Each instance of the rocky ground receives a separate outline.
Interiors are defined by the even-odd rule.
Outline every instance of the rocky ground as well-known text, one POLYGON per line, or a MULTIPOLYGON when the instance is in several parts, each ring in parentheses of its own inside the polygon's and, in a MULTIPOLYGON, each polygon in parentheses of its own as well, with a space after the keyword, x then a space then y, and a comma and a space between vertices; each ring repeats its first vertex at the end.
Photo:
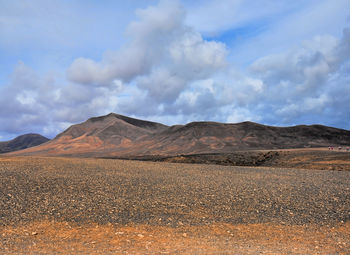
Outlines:
POLYGON ((0 253, 5 254, 146 254, 307 254, 349 254, 350 247, 350 171, 311 170, 261 167, 246 167, 134 161, 107 159, 46 158, 30 157, 0 157, 0 253))
POLYGON ((212 164, 232 166, 255 166, 276 167, 293 168, 308 169, 327 170, 350 171, 350 152, 344 149, 340 151, 338 149, 330 151, 326 148, 315 148, 311 149, 299 149, 277 150, 259 150, 237 151, 230 153, 193 154, 188 155, 166 156, 160 156, 152 155, 148 156, 130 157, 124 159, 134 159, 148 161, 168 162, 179 163, 212 164))

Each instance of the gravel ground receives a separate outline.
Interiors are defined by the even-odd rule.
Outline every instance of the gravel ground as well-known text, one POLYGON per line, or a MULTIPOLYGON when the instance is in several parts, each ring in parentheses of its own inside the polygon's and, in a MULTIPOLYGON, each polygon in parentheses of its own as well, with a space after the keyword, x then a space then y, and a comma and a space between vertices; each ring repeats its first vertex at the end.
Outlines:
MULTIPOLYGON (((154 232, 158 228, 178 229, 195 228, 194 233, 201 233, 200 229, 215 226, 261 226, 279 226, 282 232, 290 228, 315 229, 315 233, 321 229, 327 231, 345 226, 350 222, 350 171, 326 171, 291 169, 235 167, 212 165, 180 164, 102 159, 42 158, 11 158, 1 157, 0 162, 0 228, 3 234, 0 238, 0 244, 15 251, 16 243, 23 248, 28 246, 20 234, 38 235, 32 223, 48 221, 47 225, 62 222, 76 226, 91 227, 94 223, 98 226, 127 227, 148 226, 154 232), (21 230, 24 225, 33 232, 21 230), (11 238, 5 234, 12 232, 11 238)), ((336 234, 330 238, 335 242, 340 242, 337 252, 346 254, 349 241, 349 232, 336 234)), ((213 240, 208 237, 197 235, 197 240, 213 240)), ((253 249, 246 253, 254 253, 259 251, 253 249)), ((295 236, 302 235, 297 231, 295 236)))

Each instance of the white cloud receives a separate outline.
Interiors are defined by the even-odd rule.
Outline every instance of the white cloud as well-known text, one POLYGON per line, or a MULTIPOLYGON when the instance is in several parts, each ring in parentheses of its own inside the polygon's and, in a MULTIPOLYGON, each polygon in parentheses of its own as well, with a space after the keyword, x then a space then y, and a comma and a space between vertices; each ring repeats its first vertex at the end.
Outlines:
POLYGON ((158 68, 160 69, 153 70, 151 74, 147 76, 141 77, 137 80, 138 87, 147 91, 148 91, 147 96, 153 98, 159 102, 163 102, 172 101, 177 98, 178 94, 183 90, 186 85, 186 80, 179 75, 175 73, 171 73, 169 69, 163 68, 158 68))
POLYGON ((63 127, 83 121, 92 116, 103 114, 113 110, 117 99, 113 96, 120 92, 120 84, 116 83, 115 85, 108 88, 87 88, 81 85, 68 83, 63 86, 56 83, 54 77, 41 77, 37 73, 22 62, 20 62, 16 67, 12 75, 12 79, 8 85, 0 88, 0 120, 1 132, 5 133, 7 137, 11 137, 11 134, 21 134, 31 132, 37 132, 52 137, 61 132, 63 127))
POLYGON ((231 109, 231 111, 227 113, 227 117, 228 116, 226 121, 229 123, 236 123, 246 121, 252 121, 256 122, 260 120, 261 119, 257 116, 256 116, 246 108, 233 108, 235 109, 231 109))
POLYGON ((129 81, 136 77, 147 73, 151 70, 152 66, 160 62, 162 57, 165 53, 166 47, 172 40, 175 34, 180 33, 184 11, 180 5, 174 1, 161 1, 159 5, 137 10, 136 13, 140 21, 132 22, 128 27, 127 34, 130 39, 127 46, 116 52, 110 51, 106 52, 101 62, 96 62, 90 59, 80 58, 74 61, 68 71, 68 77, 73 81, 86 84, 107 84, 114 79, 120 79, 124 81, 129 81), (86 73, 88 70, 90 74, 86 73))
POLYGON ((246 85, 247 86, 251 87, 254 91, 254 92, 261 93, 263 92, 263 87, 264 85, 262 81, 258 79, 255 79, 247 77, 245 81, 246 85))
POLYGON ((148 90, 150 95, 176 99, 178 92, 189 82, 198 79, 202 79, 207 77, 226 65, 226 59, 227 51, 224 44, 217 42, 203 40, 200 34, 184 24, 185 16, 185 11, 181 5, 176 1, 161 1, 157 6, 153 6, 137 11, 137 15, 139 20, 130 24, 127 30, 127 34, 130 40, 127 46, 116 52, 106 52, 101 62, 97 62, 91 59, 79 58, 74 61, 68 71, 68 77, 75 82, 85 84, 92 84, 105 85, 110 83, 114 79, 119 79, 125 82, 130 82, 138 78, 140 83, 140 88, 148 90), (166 90, 172 87, 170 92, 160 93, 156 91, 162 89, 157 86, 158 83, 166 90), (170 82, 171 86, 165 85, 170 82), (170 96, 169 93, 175 93, 170 96))
POLYGON ((128 114, 151 115, 164 114, 168 111, 174 111, 174 104, 182 92, 187 90, 193 82, 206 79, 223 69, 227 66, 226 58, 227 50, 223 43, 204 40, 199 33, 184 24, 186 13, 181 4, 176 1, 160 1, 158 5, 137 11, 138 21, 133 22, 128 26, 127 33, 130 40, 128 45, 115 52, 106 52, 100 63, 90 59, 79 58, 74 61, 68 71, 68 76, 72 81, 82 84, 91 84, 95 86, 109 86, 114 79, 124 82, 124 94, 128 94, 127 99, 122 98, 117 108, 128 114))
POLYGON ((276 123, 280 118, 286 123, 327 121, 329 125, 343 121, 337 116, 348 117, 349 113, 346 109, 350 102, 346 92, 348 87, 347 83, 350 79, 348 69, 350 62, 347 56, 350 48, 350 38, 348 33, 349 29, 344 29, 343 35, 340 40, 330 36, 317 36, 309 41, 305 41, 299 48, 295 48, 285 53, 267 56, 256 61, 251 68, 252 72, 264 82, 266 88, 265 99, 261 99, 260 103, 265 105, 260 112, 269 110, 274 117, 270 118, 270 122, 274 118, 276 123), (343 108, 338 106, 343 104, 343 108))
POLYGON ((316 89, 324 84, 327 80, 328 75, 335 67, 334 65, 336 61, 335 48, 338 44, 337 40, 334 38, 329 36, 321 37, 318 36, 312 40, 304 43, 304 47, 294 49, 282 54, 266 56, 254 62, 251 67, 252 72, 256 74, 271 86, 278 87, 285 91, 286 86, 295 93, 295 96, 299 96, 307 91, 314 93, 316 89), (314 44, 314 48, 310 46, 314 44))
MULTIPOLYGON (((259 26, 259 31, 248 38, 241 43, 236 45, 232 48, 233 54, 231 56, 231 60, 241 65, 249 65, 257 59, 267 55, 275 54, 289 50, 292 47, 297 47, 301 41, 318 36, 330 35, 336 37, 341 36, 342 28, 346 23, 346 20, 349 14, 350 2, 347 0, 336 0, 310 1, 293 1, 296 7, 284 13, 279 11, 276 19, 269 23, 259 26)), ((283 5, 287 8, 291 1, 283 1, 283 5)))

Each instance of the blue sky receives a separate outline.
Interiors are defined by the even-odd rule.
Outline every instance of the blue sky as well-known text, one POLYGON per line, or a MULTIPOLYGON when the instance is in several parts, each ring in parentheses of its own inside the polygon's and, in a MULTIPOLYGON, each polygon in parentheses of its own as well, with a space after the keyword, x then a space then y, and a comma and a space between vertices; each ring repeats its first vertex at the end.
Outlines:
POLYGON ((81 122, 90 117, 114 112, 139 118, 162 122, 169 125, 201 120, 228 122, 239 122, 248 120, 270 125, 284 126, 316 123, 350 129, 350 2, 346 0, 249 1, 245 0, 192 1, 186 0, 133 0, 129 1, 65 0, 0 0, 0 140, 6 140, 27 132, 36 132, 52 138, 70 125, 81 122))

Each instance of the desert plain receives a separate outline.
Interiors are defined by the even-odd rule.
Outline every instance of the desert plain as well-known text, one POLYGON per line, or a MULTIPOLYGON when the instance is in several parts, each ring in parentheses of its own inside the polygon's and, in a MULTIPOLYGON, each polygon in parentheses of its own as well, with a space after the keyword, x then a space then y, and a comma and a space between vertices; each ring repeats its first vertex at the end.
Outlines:
POLYGON ((55 157, 12 157, 0 156, 0 254, 7 254, 350 254, 350 170, 346 152, 334 152, 333 161, 328 163, 330 168, 304 167, 278 166, 240 166, 207 164, 195 164, 136 161, 132 160, 55 157))

